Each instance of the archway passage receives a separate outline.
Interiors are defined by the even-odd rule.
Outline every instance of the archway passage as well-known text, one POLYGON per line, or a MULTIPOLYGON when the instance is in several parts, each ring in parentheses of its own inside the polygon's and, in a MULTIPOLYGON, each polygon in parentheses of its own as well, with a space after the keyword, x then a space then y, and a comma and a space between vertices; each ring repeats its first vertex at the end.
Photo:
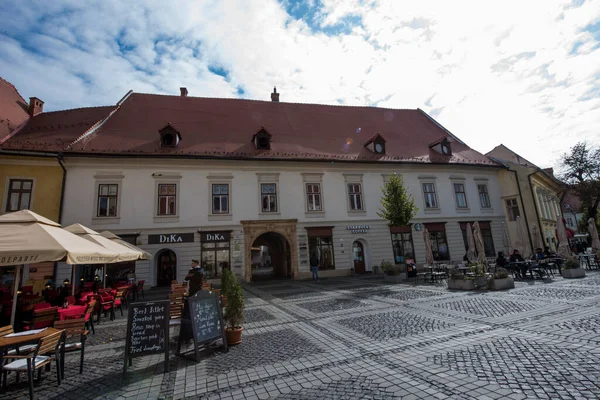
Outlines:
POLYGON ((156 282, 157 286, 170 286, 171 282, 176 279, 177 273, 177 258, 175 254, 172 250, 166 249, 159 252, 156 257, 156 262, 157 278, 156 282))
POLYGON ((273 232, 267 232, 256 238, 251 247, 252 280, 263 280, 288 278, 292 276, 290 247, 288 241, 280 234, 273 232))

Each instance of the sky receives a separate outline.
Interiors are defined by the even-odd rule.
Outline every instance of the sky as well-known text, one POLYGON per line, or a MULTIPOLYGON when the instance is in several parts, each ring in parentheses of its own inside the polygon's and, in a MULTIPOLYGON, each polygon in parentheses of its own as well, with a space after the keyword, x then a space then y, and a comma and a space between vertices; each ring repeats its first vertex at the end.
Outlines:
POLYGON ((558 165, 560 155, 580 140, 600 146, 600 0, 386 0, 169 0, 85 0, 4 0, 0 4, 0 76, 14 84, 23 97, 37 96, 44 101, 46 111, 117 103, 130 89, 136 92, 179 95, 179 87, 187 87, 190 96, 268 100, 275 85, 283 102, 334 104, 394 108, 423 109, 472 148, 485 153, 501 143, 543 168, 558 165))

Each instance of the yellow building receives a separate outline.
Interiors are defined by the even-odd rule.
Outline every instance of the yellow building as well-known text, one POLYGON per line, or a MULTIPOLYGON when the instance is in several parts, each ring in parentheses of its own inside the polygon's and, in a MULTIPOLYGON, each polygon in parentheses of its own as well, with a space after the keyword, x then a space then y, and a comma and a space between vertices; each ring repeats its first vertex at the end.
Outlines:
MULTIPOLYGON (((43 112, 44 101, 32 96, 28 104, 11 84, 0 77, 0 214, 25 209, 29 209, 54 221, 61 223, 64 187, 68 174, 61 160, 61 153, 74 141, 86 134, 93 132, 116 108, 115 106, 84 108, 51 112, 43 112)), ((24 280, 42 286, 49 279, 54 279, 54 263, 43 263, 30 266, 24 273, 24 280)), ((0 276, 11 276, 7 266, 0 276)), ((9 282, 2 282, 5 286, 9 282)))
POLYGON ((501 193, 505 209, 507 225, 511 241, 510 248, 515 249, 517 234, 517 216, 523 218, 527 232, 527 238, 529 250, 534 253, 535 248, 549 246, 551 250, 555 251, 557 246, 556 229, 556 222, 560 212, 560 200, 566 191, 566 186, 554 177, 551 169, 542 169, 517 154, 503 145, 500 145, 485 155, 505 165, 507 169, 500 171, 500 177, 501 193))

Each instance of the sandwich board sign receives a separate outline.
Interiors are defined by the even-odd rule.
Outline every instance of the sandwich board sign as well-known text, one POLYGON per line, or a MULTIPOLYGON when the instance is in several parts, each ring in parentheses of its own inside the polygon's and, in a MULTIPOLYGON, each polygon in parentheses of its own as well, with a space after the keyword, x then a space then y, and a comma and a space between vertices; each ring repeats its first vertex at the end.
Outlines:
POLYGON ((168 373, 169 347, 169 325, 170 313, 169 300, 163 300, 159 301, 131 303, 129 306, 127 328, 124 367, 123 373, 127 372, 127 367, 132 365, 132 359, 135 357, 164 353, 164 370, 168 373))
POLYGON ((193 296, 187 298, 181 322, 179 340, 177 350, 177 355, 185 357, 190 357, 190 353, 182 353, 181 348, 184 341, 193 341, 194 348, 192 357, 197 363, 199 360, 199 355, 200 347, 222 340, 221 345, 224 351, 228 351, 227 341, 225 335, 225 328, 218 296, 207 291, 200 291, 193 296))

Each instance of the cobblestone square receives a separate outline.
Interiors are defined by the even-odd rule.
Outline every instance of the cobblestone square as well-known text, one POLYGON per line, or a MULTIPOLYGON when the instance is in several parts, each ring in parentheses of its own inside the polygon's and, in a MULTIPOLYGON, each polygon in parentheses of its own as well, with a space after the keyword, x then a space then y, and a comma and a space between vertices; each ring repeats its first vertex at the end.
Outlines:
MULTIPOLYGON (((122 374, 127 314, 112 321, 104 318, 86 343, 84 373, 80 375, 78 354, 66 355, 65 380, 58 386, 54 364, 35 385, 35 394, 38 399, 326 399, 576 399, 600 398, 600 310, 600 274, 591 270, 585 278, 571 281, 557 277, 550 281, 534 281, 505 292, 450 292, 441 285, 387 284, 380 278, 344 278, 323 280, 322 284, 286 281, 246 285, 247 304, 242 344, 231 348, 227 353, 215 349, 205 352, 198 363, 175 356, 178 327, 171 328, 169 372, 164 374, 162 359, 159 355, 135 358, 127 375, 122 374)), ((28 399, 27 377, 21 376, 20 383, 16 383, 14 374, 8 374, 8 387, 0 393, 1 400, 28 399)))

